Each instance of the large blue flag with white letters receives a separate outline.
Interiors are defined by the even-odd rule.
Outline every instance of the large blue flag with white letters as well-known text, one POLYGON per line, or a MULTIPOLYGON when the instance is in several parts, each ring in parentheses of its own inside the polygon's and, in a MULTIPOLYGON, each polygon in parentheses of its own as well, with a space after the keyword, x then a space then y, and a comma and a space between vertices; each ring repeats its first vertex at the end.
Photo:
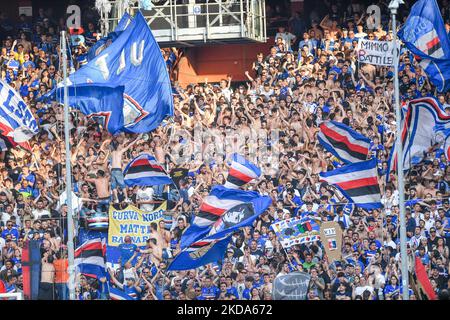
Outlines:
POLYGON ((38 133, 39 129, 36 120, 31 111, 18 92, 14 89, 4 80, 0 78, 0 134, 13 146, 20 145, 26 149, 31 150, 28 140, 38 133))
POLYGON ((131 21, 131 16, 126 12, 122 17, 114 31, 109 33, 108 35, 100 39, 92 46, 88 52, 88 61, 92 60, 117 39, 123 31, 124 31, 131 21))
POLYGON ((430 80, 437 88, 441 92, 446 91, 450 89, 450 41, 447 35, 442 17, 436 0, 419 0, 414 4, 406 21, 398 34, 399 38, 403 41, 408 49, 419 58, 421 67, 425 70, 430 80))
MULTIPOLYGON (((114 119, 123 119, 120 123, 110 124, 114 127, 120 127, 122 132, 139 133, 149 132, 155 129, 163 121, 165 117, 173 115, 173 102, 171 85, 165 62, 158 45, 142 14, 138 12, 134 19, 115 41, 92 60, 69 77, 68 85, 75 86, 88 83, 99 86, 104 85, 112 87, 124 86, 123 108, 116 108, 117 103, 102 111, 112 113, 123 112, 123 118, 110 116, 110 122, 114 119)), ((87 110, 86 115, 97 114, 99 109, 93 105, 91 110, 87 110)), ((73 96, 75 100, 82 100, 77 96, 73 96)))

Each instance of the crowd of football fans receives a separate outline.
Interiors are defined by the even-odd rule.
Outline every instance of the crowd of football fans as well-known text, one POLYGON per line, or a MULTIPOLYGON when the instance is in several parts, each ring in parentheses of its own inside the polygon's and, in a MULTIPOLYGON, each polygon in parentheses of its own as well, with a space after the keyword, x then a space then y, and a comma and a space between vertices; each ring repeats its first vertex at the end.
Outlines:
MULTIPOLYGON (((271 52, 261 52, 245 74, 249 81, 240 84, 224 78, 219 84, 204 83, 175 88, 173 120, 149 134, 149 139, 123 134, 113 137, 100 124, 73 110, 70 119, 73 185, 77 201, 75 205, 77 217, 87 212, 104 210, 110 202, 131 203, 150 211, 166 190, 159 188, 127 188, 113 172, 110 159, 117 152, 122 168, 140 152, 150 152, 168 171, 177 167, 189 168, 189 174, 179 182, 179 194, 146 249, 139 249, 128 239, 122 247, 120 265, 116 270, 109 269, 110 280, 77 275, 76 299, 108 299, 108 292, 102 289, 106 281, 137 299, 150 300, 199 300, 222 299, 271 300, 273 280, 278 276, 297 271, 307 272, 312 276, 307 291, 307 300, 397 300, 402 298, 399 245, 399 214, 396 174, 386 182, 387 159, 395 140, 395 111, 393 107, 393 68, 357 63, 355 48, 359 37, 387 41, 392 39, 385 1, 378 1, 383 13, 380 27, 370 31, 366 24, 365 7, 355 4, 343 7, 340 2, 318 1, 322 8, 303 16, 293 11, 286 25, 279 27, 271 52), (178 241, 204 198, 214 184, 223 184, 227 173, 228 149, 223 154, 204 148, 202 154, 195 154, 194 130, 207 130, 218 138, 237 131, 244 142, 242 153, 253 143, 257 152, 264 150, 264 156, 255 157, 263 175, 250 188, 271 197, 274 203, 258 218, 254 225, 234 234, 223 260, 190 271, 167 271, 168 265, 180 250, 178 241), (339 166, 338 160, 322 148, 317 139, 318 125, 327 119, 341 122, 372 139, 371 155, 378 160, 383 209, 370 211, 344 209, 346 201, 334 187, 319 182, 319 173, 339 166), (296 216, 313 216, 325 221, 337 221, 343 229, 342 260, 332 262, 327 259, 321 242, 283 248, 271 228, 271 223, 296 216), (187 147, 192 156, 180 164, 179 152, 187 147), (251 135, 256 130, 267 135, 256 142, 251 135), (182 140, 175 133, 181 131, 188 133, 182 140)), ((20 93, 38 122, 40 131, 31 141, 31 152, 9 145, 6 139, 1 139, 0 184, 0 277, 7 292, 21 292, 23 288, 21 257, 24 241, 40 239, 42 260, 39 299, 67 299, 67 211, 65 189, 63 109, 54 103, 37 102, 38 98, 61 81, 60 32, 65 20, 56 20, 51 10, 41 9, 33 20, 22 15, 16 24, 0 13, 0 28, 3 39, 0 58, 1 77, 20 93)), ((408 262, 413 265, 413 255, 419 256, 427 271, 433 288, 440 297, 447 297, 450 241, 450 165, 441 147, 437 145, 426 154, 425 160, 411 169, 406 176, 408 262)), ((435 96, 450 116, 450 93, 438 94, 412 55, 402 48, 399 69, 401 104, 422 96, 435 96)), ((98 38, 98 26, 90 19, 82 31, 71 31, 71 67, 76 69, 87 63, 87 50, 98 38)), ((175 72, 179 51, 163 50, 169 72, 175 72)), ((218 144, 217 138, 210 138, 204 145, 218 144)), ((442 11, 445 22, 450 18, 448 11, 442 11)), ((411 299, 417 299, 416 291, 410 289, 411 299)))

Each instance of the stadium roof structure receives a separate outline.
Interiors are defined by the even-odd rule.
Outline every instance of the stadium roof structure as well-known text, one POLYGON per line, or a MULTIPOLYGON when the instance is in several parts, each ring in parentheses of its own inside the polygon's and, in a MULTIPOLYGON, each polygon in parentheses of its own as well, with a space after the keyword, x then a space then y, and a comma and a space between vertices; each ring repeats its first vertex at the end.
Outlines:
MULTIPOLYGON (((129 13, 133 15, 136 10, 141 10, 160 46, 187 47, 216 44, 266 42, 266 23, 265 0, 233 0, 225 2, 218 0, 200 4, 193 0, 188 0, 186 4, 181 4, 176 0, 166 0, 157 2, 153 1, 149 7, 145 8, 140 7, 140 1, 137 6, 133 6, 128 9, 129 13)), ((111 1, 112 10, 107 22, 108 31, 112 31, 124 13, 117 1, 111 1)))

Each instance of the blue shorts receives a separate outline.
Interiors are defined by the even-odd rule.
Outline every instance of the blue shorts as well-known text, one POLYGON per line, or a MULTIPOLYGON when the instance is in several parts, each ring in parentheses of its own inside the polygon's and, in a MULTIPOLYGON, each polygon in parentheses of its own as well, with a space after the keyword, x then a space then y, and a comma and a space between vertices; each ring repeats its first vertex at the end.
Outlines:
POLYGON ((123 172, 119 169, 118 169, 115 168, 111 170, 111 188, 114 189, 118 186, 118 187, 122 189, 127 187, 125 185, 123 172))

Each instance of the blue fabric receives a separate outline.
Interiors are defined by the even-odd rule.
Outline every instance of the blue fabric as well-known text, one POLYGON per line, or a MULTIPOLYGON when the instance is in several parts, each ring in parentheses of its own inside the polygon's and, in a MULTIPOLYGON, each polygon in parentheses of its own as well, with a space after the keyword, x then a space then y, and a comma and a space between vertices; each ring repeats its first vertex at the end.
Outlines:
MULTIPOLYGON (((377 164, 377 159, 373 157, 373 159, 365 161, 347 165, 337 169, 331 171, 319 173, 321 178, 335 176, 343 174, 353 173, 358 174, 358 171, 362 171, 372 169, 376 170, 377 164)), ((369 203, 355 203, 355 205, 362 208, 366 210, 371 210, 381 208, 381 202, 373 202, 369 203)), ((354 203, 353 199, 343 189, 337 185, 334 186, 339 189, 344 196, 352 203, 354 203)))
MULTIPOLYGON (((70 83, 76 85, 90 83, 91 85, 116 87, 125 86, 123 109, 108 108, 104 111, 110 112, 115 110, 119 115, 116 119, 121 119, 119 110, 123 110, 123 122, 111 124, 114 128, 120 127, 122 132, 137 133, 149 132, 158 127, 165 117, 173 115, 173 102, 171 85, 165 62, 158 45, 142 14, 139 12, 129 25, 113 43, 96 57, 69 77, 70 83)), ((100 111, 96 108, 87 114, 100 111)))
MULTIPOLYGON (((81 84, 68 87, 68 102, 70 106, 79 109, 83 114, 102 120, 102 124, 107 128, 110 133, 114 134, 121 130, 123 126, 124 118, 123 112, 119 112, 122 108, 124 100, 123 96, 124 90, 124 86, 97 85, 87 84, 81 84)), ((63 103, 63 87, 57 89, 57 93, 56 94, 60 103, 63 103)))
MULTIPOLYGON (((0 116, 2 119, 2 125, 9 128, 12 134, 22 132, 22 134, 30 137, 38 132, 38 125, 30 109, 23 100, 18 92, 10 87, 4 80, 0 80, 0 91, 2 94, 0 100, 0 116)), ((9 132, 1 132, 1 129, 0 132, 5 135, 9 132)))
POLYGON ((232 156, 232 161, 236 162, 244 166, 249 169, 249 170, 254 172, 257 176, 260 176, 261 174, 261 169, 257 166, 248 160, 243 156, 237 153, 234 153, 232 156))
POLYGON ((399 37, 410 51, 422 59, 421 64, 428 76, 430 80, 437 88, 441 92, 450 90, 450 41, 447 35, 442 17, 436 0, 419 0, 413 6, 405 23, 398 33, 399 37))
MULTIPOLYGON (((173 184, 173 182, 169 175, 168 175, 157 161, 155 157, 149 154, 141 154, 129 162, 123 172, 124 177, 124 181, 127 186, 151 186, 158 185, 173 184), (133 174, 129 169, 134 167, 135 168, 140 167, 139 173, 139 177, 133 176, 127 176, 128 173, 133 174), (160 173, 160 169, 164 171, 165 176, 154 175, 160 173), (153 166, 158 166, 158 168, 153 168, 153 166), (136 161, 140 161, 141 163, 136 163, 136 161), (141 160, 144 162, 143 164, 141 160)), ((162 196, 162 190, 160 189, 157 195, 158 196, 162 196)))
POLYGON ((112 287, 110 287, 109 290, 111 298, 111 299, 116 300, 137 300, 130 296, 125 292, 119 289, 112 287))
POLYGON ((131 16, 127 13, 125 13, 122 17, 114 31, 108 34, 107 36, 100 39, 92 46, 88 52, 87 57, 88 61, 92 60, 102 52, 106 47, 106 43, 109 41, 114 42, 118 37, 125 29, 128 25, 131 20, 131 16))
MULTIPOLYGON (((265 211, 270 205, 272 201, 270 197, 265 196, 261 196, 256 192, 225 188, 224 186, 218 185, 213 187, 209 195, 214 196, 221 200, 234 200, 241 201, 247 203, 252 203, 255 213, 259 215, 265 211)), ((180 247, 183 249, 207 234, 211 230, 211 226, 203 227, 204 226, 199 226, 191 222, 191 225, 183 234, 180 241, 180 247)), ((195 218, 193 216, 193 221, 195 218)))
POLYGON ((208 236, 198 241, 193 243, 188 247, 184 248, 174 259, 167 269, 170 270, 185 270, 194 269, 200 266, 213 262, 221 261, 225 254, 226 249, 231 239, 232 235, 243 227, 251 225, 256 219, 271 203, 271 199, 269 198, 263 203, 264 210, 256 210, 256 204, 255 207, 255 214, 248 218, 238 223, 233 226, 208 236), (199 251, 200 247, 204 252, 199 251))
MULTIPOLYGON (((340 129, 345 131, 346 132, 353 138, 358 141, 358 140, 367 143, 371 143, 370 139, 361 134, 358 133, 348 126, 347 126, 342 123, 334 121, 330 121, 331 123, 340 129)), ((326 150, 345 163, 348 164, 353 163, 348 160, 349 159, 341 158, 338 153, 333 146, 329 144, 325 141, 318 135, 317 137, 319 141, 319 142, 326 150)), ((325 132, 323 134, 326 136, 325 132)))

